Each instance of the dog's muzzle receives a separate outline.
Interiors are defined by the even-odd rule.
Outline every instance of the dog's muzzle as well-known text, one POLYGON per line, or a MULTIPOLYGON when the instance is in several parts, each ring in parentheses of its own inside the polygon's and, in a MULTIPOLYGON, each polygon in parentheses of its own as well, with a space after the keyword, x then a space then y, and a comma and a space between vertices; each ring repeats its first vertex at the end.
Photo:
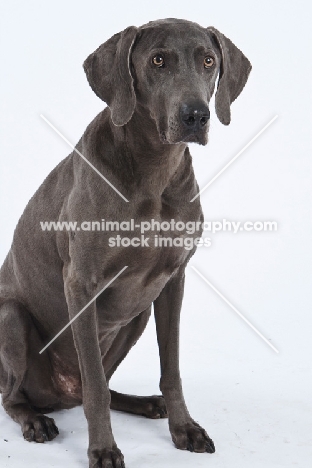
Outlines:
POLYGON ((210 120, 210 112, 208 107, 204 102, 199 100, 197 101, 194 100, 181 104, 177 113, 173 114, 169 120, 167 129, 159 132, 162 143, 172 144, 181 143, 181 142, 188 143, 194 142, 203 145, 207 144, 208 140, 208 132, 210 120))
POLYGON ((183 125, 191 132, 195 133, 204 129, 208 122, 210 118, 210 112, 208 108, 204 103, 200 102, 195 102, 187 104, 182 104, 180 112, 180 118, 183 125))
POLYGON ((182 140, 185 142, 192 142, 204 145, 208 142, 208 133, 210 117, 210 112, 208 106, 204 102, 200 101, 192 101, 194 102, 185 103, 181 105, 180 110, 180 124, 183 136, 182 140))

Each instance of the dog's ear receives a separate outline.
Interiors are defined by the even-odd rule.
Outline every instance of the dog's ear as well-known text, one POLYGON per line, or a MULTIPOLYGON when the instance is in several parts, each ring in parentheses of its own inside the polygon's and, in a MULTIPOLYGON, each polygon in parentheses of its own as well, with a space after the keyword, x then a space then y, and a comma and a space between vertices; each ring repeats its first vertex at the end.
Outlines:
POLYGON ((218 86, 215 98, 215 103, 216 113, 219 119, 224 125, 228 125, 231 120, 230 104, 239 96, 245 85, 252 67, 249 61, 241 51, 225 36, 213 27, 206 28, 216 43, 218 48, 221 53, 221 60, 218 86))
POLYGON ((114 125, 119 126, 125 125, 132 117, 136 103, 136 99, 130 67, 130 61, 132 48, 137 35, 138 29, 132 26, 115 35, 103 44, 94 52, 88 56, 83 65, 87 78, 92 89, 98 97, 107 103, 111 110, 111 117, 114 125))

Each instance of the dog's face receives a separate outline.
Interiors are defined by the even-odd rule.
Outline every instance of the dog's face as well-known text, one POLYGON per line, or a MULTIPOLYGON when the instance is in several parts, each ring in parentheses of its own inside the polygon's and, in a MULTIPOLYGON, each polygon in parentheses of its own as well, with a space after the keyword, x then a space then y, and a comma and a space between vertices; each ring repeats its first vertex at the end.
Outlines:
POLYGON ((125 125, 131 118, 136 109, 144 108, 156 124, 160 140, 164 143, 171 144, 183 142, 196 142, 202 145, 206 144, 210 118, 209 103, 213 93, 217 77, 219 76, 215 105, 218 118, 226 125, 230 123, 230 105, 240 93, 246 83, 251 67, 249 61, 233 43, 214 28, 203 28, 197 24, 183 20, 169 19, 152 22, 139 28, 130 27, 112 37, 86 59, 84 66, 90 84, 95 93, 110 106, 112 122, 118 126, 125 125))
POLYGON ((138 104, 148 109, 152 118, 155 122, 161 139, 165 143, 194 142, 206 144, 210 117, 209 104, 221 63, 221 54, 206 29, 200 27, 193 23, 164 23, 142 29, 134 46, 131 59, 134 87, 138 104))

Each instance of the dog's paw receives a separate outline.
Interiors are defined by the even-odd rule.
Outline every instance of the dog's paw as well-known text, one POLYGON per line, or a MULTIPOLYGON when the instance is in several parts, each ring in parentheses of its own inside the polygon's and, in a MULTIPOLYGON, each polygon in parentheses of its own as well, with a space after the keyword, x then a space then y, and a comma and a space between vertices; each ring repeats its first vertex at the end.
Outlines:
POLYGON ((194 452, 205 453, 203 452, 214 453, 215 451, 215 447, 213 441, 209 437, 205 430, 197 423, 192 420, 182 425, 177 425, 170 428, 172 439, 175 445, 178 449, 187 450, 194 452))
POLYGON ((125 468, 124 458, 120 450, 115 446, 112 450, 105 449, 101 450, 93 450, 89 455, 89 468, 125 468))
POLYGON ((149 418, 154 419, 167 418, 168 416, 165 400, 163 396, 158 396, 154 395, 149 397, 141 397, 140 401, 141 409, 141 415, 149 418))
POLYGON ((44 442, 53 440, 59 433, 58 429, 55 423, 54 419, 48 417, 43 415, 36 415, 29 419, 23 424, 22 429, 24 439, 30 442, 44 443, 44 442))

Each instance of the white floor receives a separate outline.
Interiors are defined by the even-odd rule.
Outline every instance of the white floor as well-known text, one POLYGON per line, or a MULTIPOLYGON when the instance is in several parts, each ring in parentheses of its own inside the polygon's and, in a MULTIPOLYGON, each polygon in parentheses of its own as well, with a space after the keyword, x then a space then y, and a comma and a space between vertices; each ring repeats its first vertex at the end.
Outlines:
MULTIPOLYGON (((235 317, 227 316, 220 303, 225 322, 229 319, 230 324, 228 328, 221 323, 223 319, 212 313, 210 318, 213 326, 209 329, 198 329, 197 321, 203 319, 198 312, 193 320, 186 316, 182 321, 182 345, 181 354, 183 381, 186 399, 192 416, 204 426, 216 445, 216 454, 197 454, 175 449, 169 434, 167 420, 152 420, 112 411, 112 422, 115 439, 124 454, 127 468, 206 466, 212 468, 288 468, 293 467, 308 468, 312 459, 311 402, 306 376, 309 369, 293 357, 291 352, 277 355, 238 321, 235 317), (224 329, 221 337, 216 335, 219 327, 224 329), (192 343, 189 339, 192 335, 198 337, 192 343)), ((42 445, 25 442, 22 438, 19 426, 0 409, 0 468, 40 467, 87 467, 87 428, 82 407, 71 410, 57 412, 53 415, 60 430, 60 435, 53 441, 42 445)), ((112 379, 112 387, 120 391, 144 394, 157 393, 158 369, 157 348, 154 333, 154 325, 152 320, 144 335, 112 379)))

